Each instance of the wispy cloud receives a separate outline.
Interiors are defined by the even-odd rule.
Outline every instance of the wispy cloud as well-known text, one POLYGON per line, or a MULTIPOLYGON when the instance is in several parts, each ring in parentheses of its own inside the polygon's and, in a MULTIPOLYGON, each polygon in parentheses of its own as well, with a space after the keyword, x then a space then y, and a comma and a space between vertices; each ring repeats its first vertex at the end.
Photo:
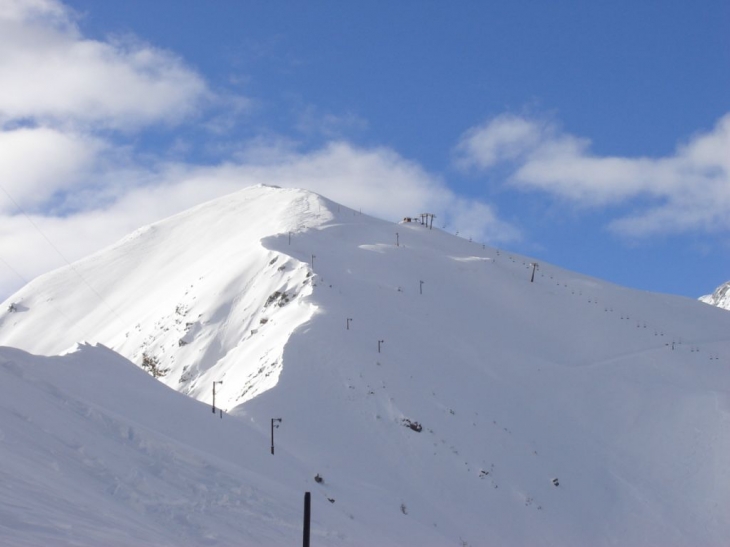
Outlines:
POLYGON ((336 139, 345 137, 349 132, 359 132, 367 129, 368 125, 367 121, 363 118, 351 112, 347 112, 341 115, 337 115, 329 112, 322 112, 313 105, 308 105, 299 112, 296 129, 305 134, 317 134, 329 139, 336 139))
POLYGON ((0 0, 0 125, 24 120, 45 124, 89 124, 117 129, 128 129, 161 122, 173 123, 193 114, 211 94, 206 82, 174 54, 151 46, 132 36, 118 37, 105 41, 85 39, 80 33, 74 21, 74 13, 62 4, 53 0, 0 0))
POLYGON ((591 153, 589 140, 565 133, 553 122, 510 115, 500 116, 466 132, 456 147, 456 163, 461 169, 486 172, 497 167, 508 167, 507 185, 529 191, 539 190, 583 207, 622 206, 609 228, 618 234, 635 237, 700 230, 709 231, 730 230, 730 113, 719 120, 711 131, 697 134, 678 146, 671 156, 658 158, 640 157, 599 156, 591 153))
POLYGON ((80 184, 94 171, 99 156, 106 147, 105 143, 91 136, 82 134, 63 132, 50 128, 21 128, 0 132, 0 179, 3 189, 11 196, 15 203, 7 199, 0 199, 0 211, 15 212, 17 206, 29 210, 46 203, 60 190, 68 191, 80 184))

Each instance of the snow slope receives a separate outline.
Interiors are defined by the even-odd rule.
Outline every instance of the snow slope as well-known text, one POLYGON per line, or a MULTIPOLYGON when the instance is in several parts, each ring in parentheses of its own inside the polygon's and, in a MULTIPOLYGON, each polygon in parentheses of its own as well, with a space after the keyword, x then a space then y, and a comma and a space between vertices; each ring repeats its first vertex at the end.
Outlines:
POLYGON ((397 225, 368 217, 307 192, 256 186, 140 231, 111 249, 36 280, 10 299, 18 310, 2 314, 0 343, 51 354, 72 345, 80 337, 103 343, 140 364, 142 353, 155 356, 168 372, 161 381, 208 403, 212 381, 223 379, 216 401, 264 438, 273 416, 283 418, 276 442, 303 474, 290 479, 251 464, 257 476, 331 500, 332 526, 342 544, 455 545, 723 545, 730 536, 730 475, 724 464, 730 445, 730 319, 724 312, 689 299, 630 290, 541 263, 531 284, 532 260, 412 224, 397 225), (316 472, 325 478, 320 485, 310 480, 316 472))
POLYGON ((329 220, 331 216, 313 193, 256 186, 239 194, 207 203, 162 222, 142 228, 110 248, 66 268, 41 276, 10 299, 17 311, 0 318, 1 343, 47 355, 54 355, 82 340, 100 342, 142 366, 145 355, 165 374, 160 378, 164 383, 196 398, 210 402, 212 380, 226 379, 220 390, 219 403, 226 409, 274 385, 281 368, 281 350, 292 331, 311 317, 315 307, 303 300, 311 291, 308 266, 285 255, 265 249, 259 240, 276 233, 302 232, 329 220), (244 395, 239 387, 244 385, 250 386, 244 395), (236 386, 236 396, 227 385, 236 386))
POLYGON ((720 286, 710 295, 706 295, 699 298, 701 302, 722 308, 730 311, 730 282, 726 282, 720 286))
MULTIPOLYGON (((296 545, 302 540, 302 493, 310 486, 312 474, 282 448, 273 457, 268 452, 269 437, 255 432, 243 421, 219 417, 202 404, 162 386, 125 359, 101 346, 82 345, 62 357, 37 357, 12 348, 0 348, 0 520, 0 544, 7 546, 97 546, 114 547, 218 545, 296 545)), ((342 545, 342 527, 351 534, 387 541, 378 531, 362 530, 321 496, 313 498, 312 543, 319 545, 342 545)))

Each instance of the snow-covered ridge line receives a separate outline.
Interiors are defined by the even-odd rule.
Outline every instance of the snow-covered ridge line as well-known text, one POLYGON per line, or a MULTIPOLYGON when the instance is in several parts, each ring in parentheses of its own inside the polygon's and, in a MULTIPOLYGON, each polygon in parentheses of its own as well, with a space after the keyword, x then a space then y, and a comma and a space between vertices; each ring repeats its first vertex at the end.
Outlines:
MULTIPOLYGON (((167 358, 147 368, 172 366, 162 381, 209 402, 213 383, 219 381, 216 403, 233 415, 222 420, 203 407, 203 415, 219 423, 243 419, 255 438, 237 455, 245 467, 265 453, 274 465, 263 468, 264 481, 278 477, 300 494, 310 490, 332 528, 322 527, 318 539, 323 544, 433 545, 466 544, 594 545, 683 544, 722 545, 729 535, 730 476, 717 462, 730 450, 730 340, 730 315, 690 299, 627 289, 525 257, 481 245, 414 223, 395 224, 367 217, 308 192, 256 187, 156 226, 133 241, 80 263, 80 268, 123 320, 104 310, 71 271, 52 273, 17 296, 24 307, 0 317, 0 342, 14 339, 33 347, 51 343, 37 334, 46 332, 69 345, 76 339, 57 324, 50 302, 58 305, 98 339, 106 336, 120 350, 167 358), (269 455, 268 439, 277 417, 276 456, 269 455), (188 384, 179 380, 189 371, 194 373, 188 384), (279 453, 290 459, 278 468, 279 453), (290 464, 297 474, 281 473, 290 464)), ((228 482, 206 474, 200 479, 232 516, 237 498, 221 486, 228 482)), ((267 504, 250 517, 256 530, 259 517, 285 523, 292 520, 267 504)), ((161 470, 176 473, 174 450, 161 470)), ((188 543, 201 542, 194 529, 186 529, 188 543)), ((180 494, 185 503, 196 497, 196 491, 180 494)))
POLYGON ((710 305, 718 307, 723 309, 730 310, 730 280, 717 288, 712 294, 703 296, 699 298, 700 301, 710 305))
POLYGON ((103 343, 148 370, 169 386, 202 400, 211 399, 211 381, 225 380, 218 393, 218 404, 227 409, 275 385, 281 366, 281 353, 291 332, 310 317, 315 308, 308 302, 311 271, 307 263, 262 246, 261 240, 280 234, 298 234, 332 220, 323 199, 310 192, 259 186, 202 205, 139 230, 114 245, 70 266, 42 276, 7 300, 17 312, 0 316, 0 342, 50 355, 57 354, 81 340, 103 343), (44 336, 38 337, 38 324, 43 324, 44 336))

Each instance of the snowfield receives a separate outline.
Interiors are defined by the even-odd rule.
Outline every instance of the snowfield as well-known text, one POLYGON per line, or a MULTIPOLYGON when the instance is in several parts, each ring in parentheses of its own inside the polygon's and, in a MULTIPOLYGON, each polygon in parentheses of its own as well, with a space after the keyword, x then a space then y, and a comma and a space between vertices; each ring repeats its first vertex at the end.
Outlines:
POLYGON ((0 403, 4 481, 0 494, 0 536, 7 545, 291 545, 300 541, 302 493, 313 492, 313 545, 725 545, 730 534, 730 475, 725 464, 730 448, 730 314, 690 299, 631 290, 496 249, 414 223, 395 224, 374 219, 306 191, 257 186, 201 206, 141 230, 107 250, 35 280, 4 303, 0 320, 0 343, 50 357, 35 357, 14 349, 0 351, 3 396, 0 403), (269 453, 271 418, 283 418, 276 434, 276 456, 269 453), (171 391, 125 359, 152 372, 163 383, 208 405, 171 391), (217 403, 226 413, 222 419, 209 408, 215 381, 217 403), (81 340, 107 347, 85 345, 58 357, 81 340))

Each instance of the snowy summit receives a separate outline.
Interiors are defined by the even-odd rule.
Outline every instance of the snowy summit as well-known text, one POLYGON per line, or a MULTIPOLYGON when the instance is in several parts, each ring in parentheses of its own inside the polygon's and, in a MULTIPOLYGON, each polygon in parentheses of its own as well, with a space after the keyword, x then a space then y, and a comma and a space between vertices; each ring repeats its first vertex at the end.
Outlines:
MULTIPOLYGON (((301 498, 306 490, 313 494, 313 536, 319 545, 722 545, 730 535, 730 474, 721 463, 730 449, 730 314, 690 299, 631 290, 450 235, 415 221, 396 224, 372 218, 305 190, 255 186, 139 230, 106 250, 36 279, 5 302, 0 319, 0 344, 20 349, 0 349, 3 480, 1 540, 24 545, 292 545, 301 539, 301 498), (276 454, 268 445, 275 428, 276 454)), ((423 211, 404 211, 402 216, 416 218, 423 211)))

